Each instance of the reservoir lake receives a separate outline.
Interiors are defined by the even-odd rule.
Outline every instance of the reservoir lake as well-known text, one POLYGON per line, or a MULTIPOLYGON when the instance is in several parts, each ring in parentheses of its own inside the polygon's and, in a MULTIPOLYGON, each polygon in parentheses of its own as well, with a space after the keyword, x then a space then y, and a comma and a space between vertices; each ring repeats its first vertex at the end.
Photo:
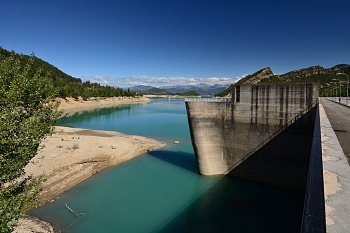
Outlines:
POLYGON ((104 170, 63 193, 53 202, 45 205, 33 211, 30 215, 52 223, 56 229, 66 232, 82 233, 113 232, 130 232, 134 233, 163 232, 299 232, 303 209, 304 195, 228 176, 199 176, 196 160, 191 142, 185 106, 184 99, 177 99, 153 98, 151 102, 144 104, 122 105, 115 107, 98 109, 77 115, 62 118, 58 125, 96 130, 116 131, 128 134, 150 137, 166 143, 166 147, 146 153, 122 164, 104 170), (76 214, 65 207, 66 203, 76 214), (177 140, 181 144, 172 144, 177 140))

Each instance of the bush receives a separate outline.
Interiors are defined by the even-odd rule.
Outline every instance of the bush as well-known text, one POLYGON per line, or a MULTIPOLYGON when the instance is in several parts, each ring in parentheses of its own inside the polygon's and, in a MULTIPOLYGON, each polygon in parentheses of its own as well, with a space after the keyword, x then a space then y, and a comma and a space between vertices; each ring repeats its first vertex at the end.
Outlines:
POLYGON ((36 154, 41 141, 48 134, 52 132, 52 127, 58 120, 60 113, 57 111, 58 103, 54 102, 56 94, 49 74, 44 74, 40 68, 34 66, 34 56, 31 57, 25 65, 21 65, 21 61, 19 56, 12 52, 11 55, 6 57, 0 56, 0 232, 11 232, 16 225, 19 218, 23 215, 22 210, 25 207, 34 207, 38 202, 37 196, 41 189, 41 178, 32 178, 25 175, 24 168, 36 154))

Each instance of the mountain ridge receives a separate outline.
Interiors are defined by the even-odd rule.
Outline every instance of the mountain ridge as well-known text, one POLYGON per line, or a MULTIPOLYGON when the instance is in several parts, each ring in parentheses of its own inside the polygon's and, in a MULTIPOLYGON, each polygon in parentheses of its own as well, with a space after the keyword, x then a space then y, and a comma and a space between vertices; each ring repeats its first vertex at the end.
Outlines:
POLYGON ((153 90, 157 88, 169 93, 184 93, 193 91, 198 93, 202 95, 213 95, 226 89, 229 85, 224 85, 216 84, 212 85, 204 84, 200 84, 196 85, 180 85, 161 87, 156 87, 145 85, 140 85, 129 87, 130 90, 139 92, 145 94, 149 93, 152 88, 153 90))
MULTIPOLYGON (((239 84, 247 84, 270 83, 275 83, 316 82, 320 83, 319 90, 320 96, 324 96, 329 95, 330 90, 329 89, 334 86, 336 89, 337 81, 346 83, 349 79, 345 76, 350 74, 350 64, 339 64, 329 68, 325 68, 319 65, 312 66, 305 68, 290 71, 284 74, 275 75, 269 67, 264 68, 254 73, 243 78, 236 83, 239 84)), ((220 97, 229 97, 231 92, 231 86, 225 90, 214 95, 220 97)), ((341 95, 346 97, 346 92, 345 88, 341 88, 341 95)))

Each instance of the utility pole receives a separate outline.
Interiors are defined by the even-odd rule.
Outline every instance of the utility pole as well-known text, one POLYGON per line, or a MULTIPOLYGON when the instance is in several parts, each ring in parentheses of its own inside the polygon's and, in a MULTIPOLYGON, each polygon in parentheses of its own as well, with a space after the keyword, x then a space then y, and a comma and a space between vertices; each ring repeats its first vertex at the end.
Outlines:
POLYGON ((347 92, 346 105, 348 105, 349 93, 348 87, 349 85, 349 78, 347 74, 343 73, 337 73, 337 75, 346 75, 347 79, 347 92))
POLYGON ((337 79, 333 79, 331 80, 339 81, 339 104, 341 101, 341 80, 337 79))

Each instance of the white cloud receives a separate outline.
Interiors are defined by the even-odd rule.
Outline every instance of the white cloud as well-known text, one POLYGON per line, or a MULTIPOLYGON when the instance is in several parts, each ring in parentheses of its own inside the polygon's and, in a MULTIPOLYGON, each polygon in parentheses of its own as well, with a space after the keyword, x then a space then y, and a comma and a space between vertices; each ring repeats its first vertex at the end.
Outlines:
POLYGON ((198 78, 172 77, 157 77, 143 76, 121 77, 99 76, 90 76, 82 77, 82 81, 87 81, 99 83, 102 85, 107 85, 124 88, 140 85, 144 85, 156 87, 170 87, 180 85, 184 86, 191 85, 197 85, 201 84, 212 85, 219 84, 224 85, 228 85, 236 83, 240 79, 247 75, 243 75, 240 77, 233 78, 229 77, 220 77, 198 78))

